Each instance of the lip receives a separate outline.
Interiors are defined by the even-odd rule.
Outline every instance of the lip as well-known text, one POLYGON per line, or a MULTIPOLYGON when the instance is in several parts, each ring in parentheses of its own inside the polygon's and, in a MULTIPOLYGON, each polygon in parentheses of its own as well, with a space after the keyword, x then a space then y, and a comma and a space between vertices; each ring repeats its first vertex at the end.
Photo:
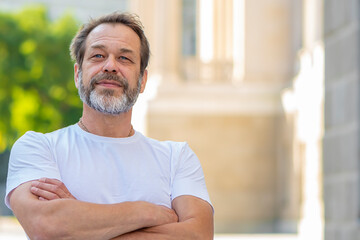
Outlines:
POLYGON ((105 87, 114 88, 119 87, 123 87, 119 82, 111 80, 102 80, 98 82, 95 84, 101 86, 105 87))

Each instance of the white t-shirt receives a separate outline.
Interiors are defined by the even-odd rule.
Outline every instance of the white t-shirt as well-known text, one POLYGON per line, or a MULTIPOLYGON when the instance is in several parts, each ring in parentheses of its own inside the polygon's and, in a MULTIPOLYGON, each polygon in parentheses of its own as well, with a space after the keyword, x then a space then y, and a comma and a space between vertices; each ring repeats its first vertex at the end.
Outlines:
POLYGON ((17 140, 12 149, 10 157, 5 202, 10 209, 8 196, 11 191, 21 184, 26 182, 44 177, 57 179, 63 182, 72 194, 79 200, 95 203, 108 204, 129 201, 147 201, 152 203, 171 207, 171 201, 175 198, 182 195, 192 195, 211 203, 208 195, 200 162, 194 153, 186 143, 167 141, 159 141, 148 138, 137 132, 132 136, 127 138, 112 138, 95 135, 84 131, 76 124, 53 132, 44 134, 30 131, 17 140))

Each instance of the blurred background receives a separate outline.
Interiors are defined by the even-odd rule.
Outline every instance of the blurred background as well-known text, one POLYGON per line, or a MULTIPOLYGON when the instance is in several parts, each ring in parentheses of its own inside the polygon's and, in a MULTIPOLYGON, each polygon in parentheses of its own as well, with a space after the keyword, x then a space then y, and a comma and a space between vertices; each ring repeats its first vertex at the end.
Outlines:
MULTIPOLYGON (((165 140, 187 141, 199 157, 205 173, 207 185, 215 210, 215 228, 217 239, 251 239, 256 236, 260 239, 318 239, 335 240, 360 239, 359 116, 359 22, 360 0, 119 0, 96 1, 92 0, 0 0, 0 199, 4 198, 9 152, 14 141, 28 130, 48 132, 77 122, 81 114, 81 105, 73 79, 73 67, 68 50, 71 39, 81 24, 90 18, 115 11, 126 11, 138 14, 143 23, 152 50, 147 88, 140 97, 134 111, 134 128, 150 137, 165 140)), ((0 239, 18 236, 18 226, 1 199, 0 204, 0 239)))

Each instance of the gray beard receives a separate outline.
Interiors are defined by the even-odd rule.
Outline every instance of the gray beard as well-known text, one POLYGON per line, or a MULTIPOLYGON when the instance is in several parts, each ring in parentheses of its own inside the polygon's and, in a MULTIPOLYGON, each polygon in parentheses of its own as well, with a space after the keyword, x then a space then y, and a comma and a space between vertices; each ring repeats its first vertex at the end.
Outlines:
POLYGON ((80 69, 78 75, 79 85, 78 92, 81 100, 90 107, 102 113, 112 115, 117 115, 128 112, 132 108, 136 101, 140 92, 142 76, 139 76, 137 87, 132 89, 130 88, 127 80, 116 75, 108 73, 102 73, 95 76, 91 79, 89 86, 84 86, 82 76, 82 72, 80 69), (118 97, 113 95, 115 91, 111 89, 98 90, 94 89, 97 82, 104 79, 114 80, 122 85, 123 89, 123 94, 118 97))

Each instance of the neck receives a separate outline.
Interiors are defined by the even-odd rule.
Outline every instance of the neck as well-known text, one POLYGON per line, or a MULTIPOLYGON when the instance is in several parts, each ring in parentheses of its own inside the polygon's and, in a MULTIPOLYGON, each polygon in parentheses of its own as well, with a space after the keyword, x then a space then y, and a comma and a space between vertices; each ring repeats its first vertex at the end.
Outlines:
POLYGON ((110 115, 101 113, 91 108, 84 104, 82 119, 83 126, 79 125, 82 129, 96 135, 108 137, 120 138, 127 137, 133 135, 134 131, 132 130, 131 119, 132 113, 132 109, 128 112, 117 115, 110 115))

